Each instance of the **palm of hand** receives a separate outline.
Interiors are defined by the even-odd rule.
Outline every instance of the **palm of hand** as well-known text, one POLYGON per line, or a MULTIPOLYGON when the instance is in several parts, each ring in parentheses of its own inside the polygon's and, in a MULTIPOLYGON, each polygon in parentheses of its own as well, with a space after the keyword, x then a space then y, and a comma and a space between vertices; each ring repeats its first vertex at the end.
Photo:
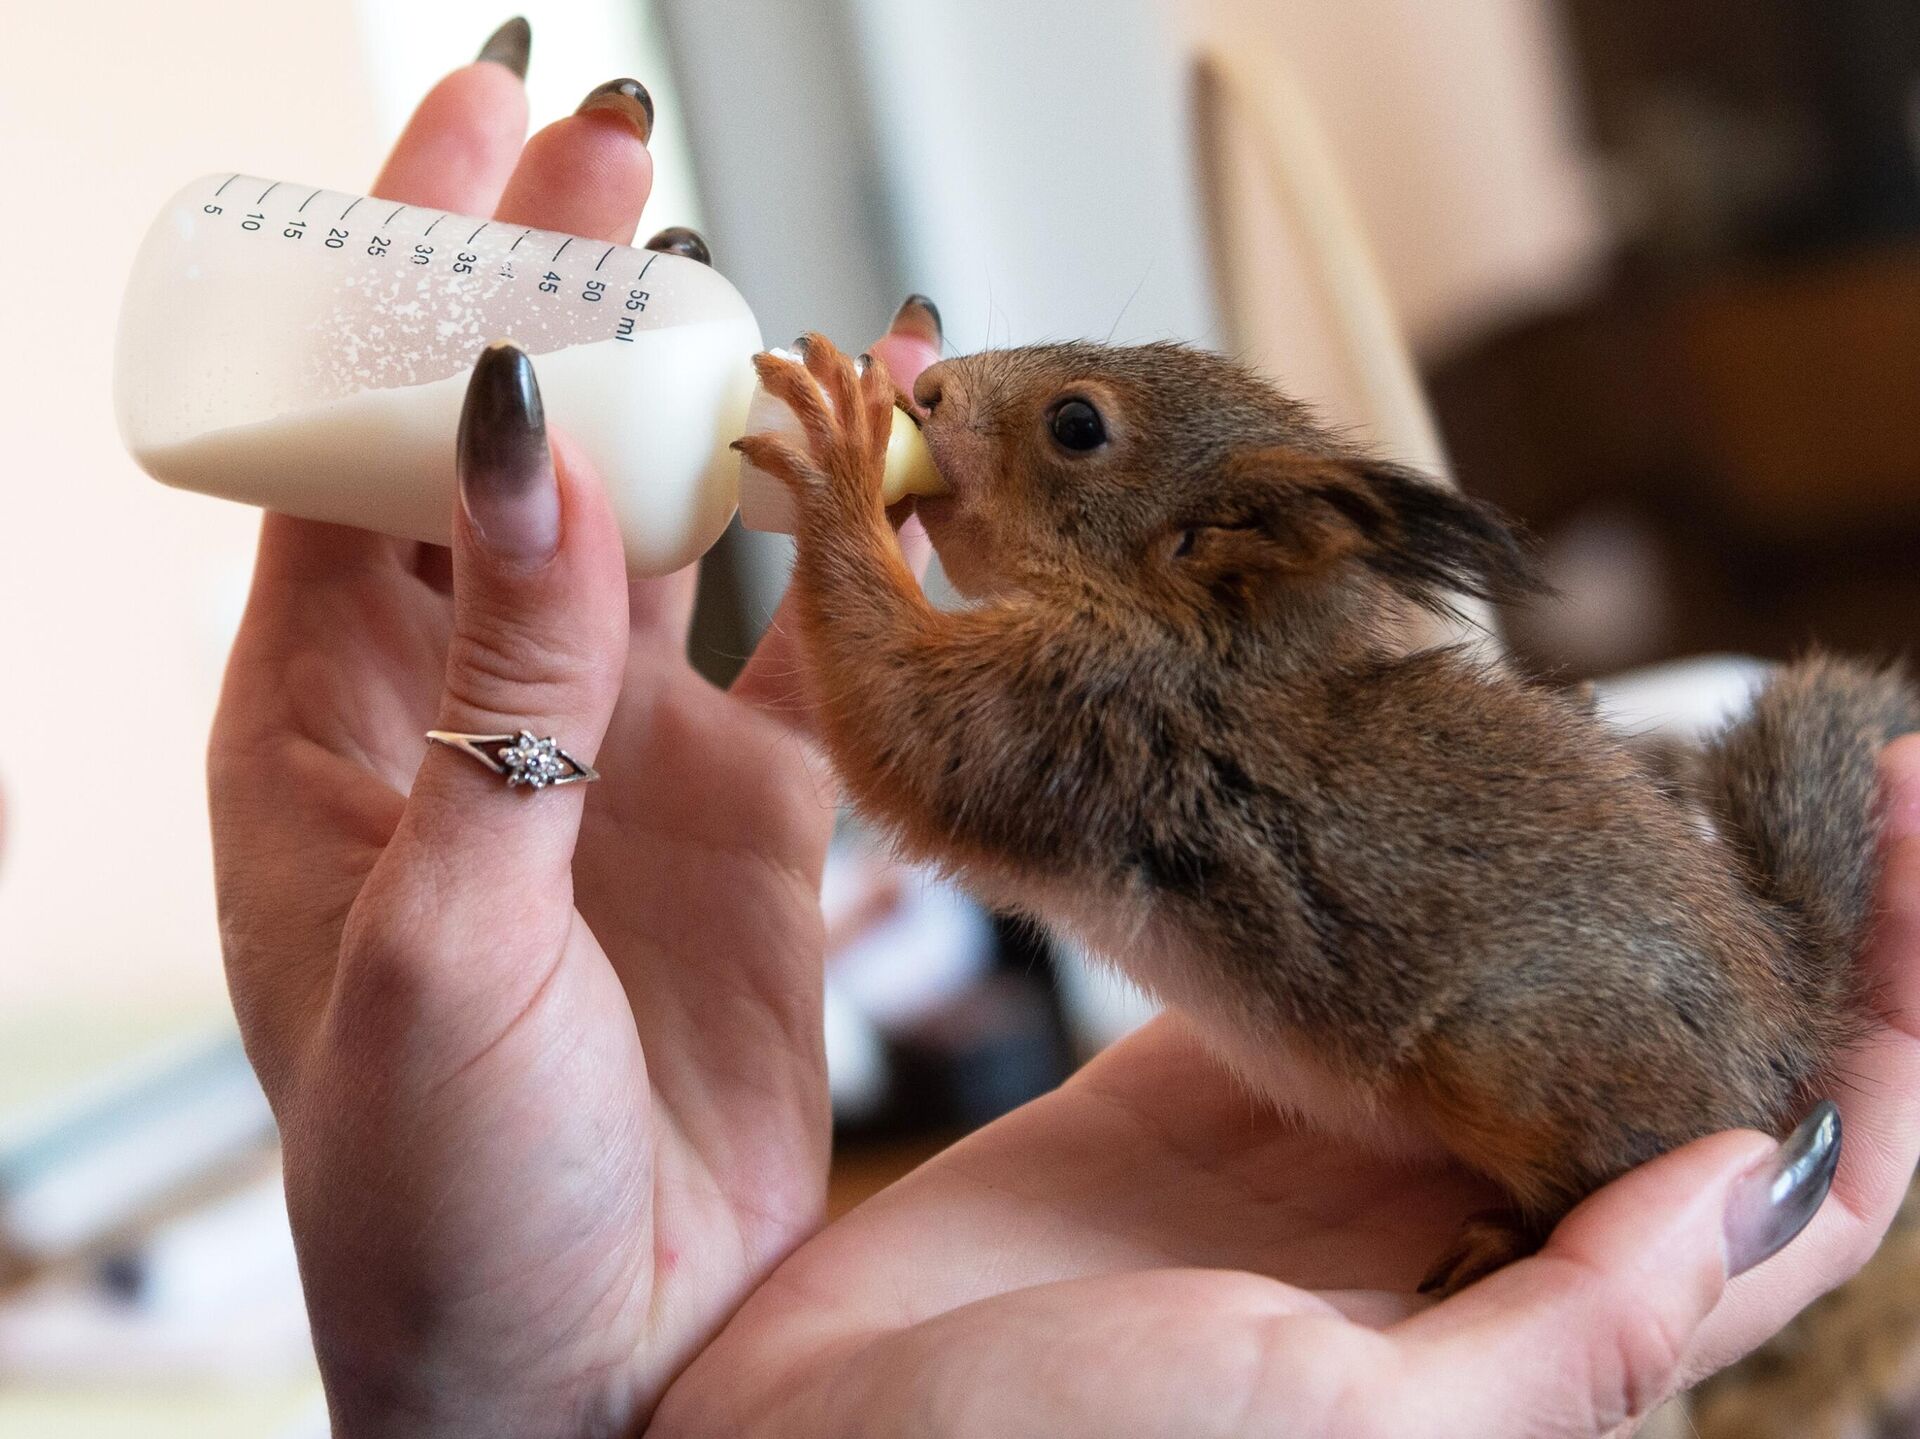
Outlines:
POLYGON ((1228 1413, 1262 1371, 1246 1364, 1246 1324, 1295 1315, 1311 1326, 1350 1319, 1363 1328, 1389 1324, 1428 1306, 1414 1288, 1468 1214, 1494 1198, 1487 1185, 1447 1162, 1394 1162, 1264 1113, 1175 1020, 1164 1019, 1109 1051, 1063 1088, 954 1147, 809 1243, 756 1294, 730 1328, 670 1394, 661 1425, 669 1434, 682 1413, 739 1433, 835 1432, 837 1406, 849 1398, 901 1422, 932 1393, 952 1399, 983 1374, 1034 1390, 996 1411, 1030 1414, 1039 1433, 1055 1408, 1072 1433, 1102 1415, 1129 1415, 1137 1433, 1159 1433, 1150 1416, 1165 1408, 1170 1433, 1188 1433, 1195 1405, 1228 1413), (786 1375, 779 1404, 736 1381, 743 1372, 786 1375))
MULTIPOLYGON (((408 1096, 404 1143, 444 1150, 449 1182, 434 1196, 436 1243, 466 1256, 466 1287, 498 1305, 503 1284, 523 1291, 502 1313, 570 1311, 598 1354, 643 1367, 638 1386, 652 1389, 685 1351, 648 1342, 650 1316, 714 1307, 777 1259, 818 1218, 827 1150, 817 974, 821 933, 817 888, 832 816, 792 729, 696 675, 679 644, 690 578, 635 585, 633 639, 621 704, 602 750, 621 757, 591 793, 575 863, 575 921, 556 960, 538 968, 524 1001, 498 1004, 476 1025, 434 1025, 431 1100, 408 1096), (476 1164, 503 1182, 468 1187, 457 1177, 476 1164), (698 1254, 683 1273, 673 1256, 698 1254)), ((261 807, 253 823, 277 830, 283 862, 222 876, 230 930, 247 927, 247 891, 305 888, 338 939, 398 818, 440 687, 452 614, 448 597, 412 572, 409 546, 340 533, 360 562, 333 566, 299 606, 250 625, 235 653, 235 685, 251 702, 224 715, 215 746, 251 752, 248 765, 215 765, 215 775, 272 777, 262 789, 220 783, 215 804, 261 807)), ((299 1047, 262 1041, 259 1027, 337 1007, 336 974, 288 955, 279 969, 312 991, 291 1005, 286 995, 236 985, 257 1055, 282 1055, 299 1047)), ((229 951, 259 957, 274 944, 267 935, 229 933, 229 951)), ((347 1052, 389 1053, 393 1036, 363 1033, 347 1052)), ((363 1105, 303 1120, 369 1124, 363 1105)), ((393 1024, 427 1029, 428 1018, 385 1003, 393 1024)), ((322 1204, 340 1176, 311 1176, 322 1204)), ((340 1006, 364 1025, 365 1005, 340 1006)), ((289 1171, 296 1205, 303 1175, 289 1171)))

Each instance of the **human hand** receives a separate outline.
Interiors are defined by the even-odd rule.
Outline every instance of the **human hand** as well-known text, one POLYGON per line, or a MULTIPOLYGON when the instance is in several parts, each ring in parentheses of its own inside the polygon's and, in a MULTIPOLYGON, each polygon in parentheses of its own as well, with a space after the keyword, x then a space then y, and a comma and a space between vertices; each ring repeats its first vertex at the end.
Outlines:
MULTIPOLYGON (((462 425, 462 501, 449 553, 343 528, 269 515, 210 750, 210 774, 222 931, 236 1012, 282 1129, 290 1210, 336 1434, 603 1434, 641 1423, 667 1381, 822 1214, 829 1127, 820 1025, 822 932, 817 890, 833 814, 791 685, 798 666, 779 623, 731 694, 705 683, 685 658, 694 573, 628 585, 612 515, 594 477, 556 432, 549 452, 527 362, 503 349, 478 367, 462 425), (502 733, 527 726, 605 771, 602 782, 532 794, 510 790, 464 755, 422 742, 426 728, 502 733)), ((511 64, 479 62, 447 77, 420 106, 374 190, 393 200, 628 242, 649 190, 650 103, 632 82, 608 88, 525 144, 525 93, 511 64)), ((909 376, 937 357, 937 333, 916 310, 878 347, 909 376)))
POLYGON ((1752 1131, 1713 1135, 1640 1168, 1594 1195, 1561 1223, 1544 1250, 1435 1305, 1413 1291, 1466 1216, 1497 1197, 1453 1166, 1395 1164, 1261 1113, 1174 1019, 1163 1019, 1104 1054, 1064 1088, 971 1137, 803 1245, 756 1293, 668 1393, 651 1431, 663 1435, 1015 1435, 1243 1436, 1593 1436, 1627 1432, 1668 1394, 1745 1353, 1869 1257, 1907 1190, 1920 1139, 1920 738, 1891 745, 1882 764, 1888 824, 1880 933, 1865 962, 1881 986, 1881 1024, 1849 1057, 1842 1086, 1846 1146, 1826 1205, 1819 1126, 1782 1148, 1752 1131))

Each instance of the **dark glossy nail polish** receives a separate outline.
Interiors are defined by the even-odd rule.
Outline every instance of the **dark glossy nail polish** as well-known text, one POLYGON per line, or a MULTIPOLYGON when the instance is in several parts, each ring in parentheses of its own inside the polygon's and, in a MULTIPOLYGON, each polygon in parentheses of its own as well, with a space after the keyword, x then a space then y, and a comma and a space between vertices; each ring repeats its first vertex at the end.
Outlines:
POLYGON ((1737 1182, 1730 1194, 1724 1219, 1729 1277, 1746 1272, 1781 1250, 1808 1225, 1828 1194, 1841 1155, 1842 1133, 1840 1113, 1831 1101, 1822 1101, 1764 1164, 1737 1182))
POLYGON ((623 78, 607 82, 591 91, 577 108, 576 115, 602 110, 618 115, 630 123, 643 144, 650 140, 654 124, 654 103, 647 89, 636 80, 623 78))
POLYGON ((645 248, 652 251, 681 255, 707 265, 712 265, 711 252, 703 237, 691 228, 679 225, 661 230, 647 242, 645 248))
POLYGON ((491 35, 481 48, 475 59, 500 64, 524 80, 528 69, 531 41, 531 26, 525 18, 516 16, 503 24, 491 35))
POLYGON ((896 312, 890 326, 891 332, 915 336, 937 347, 943 342, 943 327, 940 313, 933 301, 924 295, 916 293, 908 296, 896 312))
POLYGON ((495 341, 483 351, 472 373, 459 422, 456 462, 461 500, 467 516, 486 547, 498 553, 526 561, 551 556, 559 541, 560 507, 550 456, 539 389, 529 357, 508 341, 495 341))

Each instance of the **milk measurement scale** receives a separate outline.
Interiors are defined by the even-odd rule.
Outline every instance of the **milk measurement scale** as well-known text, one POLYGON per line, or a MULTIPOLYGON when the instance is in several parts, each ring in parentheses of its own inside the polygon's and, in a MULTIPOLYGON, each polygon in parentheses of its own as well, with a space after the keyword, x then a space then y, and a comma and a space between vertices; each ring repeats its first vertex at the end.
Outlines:
MULTIPOLYGON (((748 428, 760 331, 745 301, 713 267, 685 257, 231 172, 196 181, 171 198, 141 245, 122 310, 114 379, 122 438, 143 468, 161 481, 300 515, 442 544, 449 538, 454 499, 453 442, 469 369, 486 343, 509 338, 532 356, 549 419, 583 450, 610 492, 634 573, 663 574, 695 560, 720 536, 745 489, 750 525, 782 529, 792 518, 779 482, 741 465, 729 445, 748 428)), ((889 497, 939 487, 916 427, 898 413, 888 467, 889 497)), ((784 405, 766 401, 753 408, 754 429, 795 426, 784 405)))
POLYGON ((526 280, 543 296, 590 305, 607 305, 612 312, 611 337, 631 341, 651 294, 644 288, 648 271, 662 255, 527 227, 508 226, 371 198, 297 186, 235 174, 218 183, 200 209, 212 224, 224 218, 242 231, 299 243, 317 240, 320 248, 344 258, 391 261, 429 270, 439 266, 454 276, 477 276, 476 285, 526 280), (606 273, 615 256, 642 262, 632 273, 606 273))

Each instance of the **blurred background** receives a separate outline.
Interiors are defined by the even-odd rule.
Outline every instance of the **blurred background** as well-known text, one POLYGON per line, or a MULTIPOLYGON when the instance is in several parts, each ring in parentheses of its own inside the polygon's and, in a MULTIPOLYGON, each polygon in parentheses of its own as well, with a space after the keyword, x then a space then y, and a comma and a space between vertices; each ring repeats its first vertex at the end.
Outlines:
MULTIPOLYGON (((938 300, 954 351, 1058 337, 1187 339, 1237 352, 1404 458, 1446 468, 1538 529, 1563 600, 1512 620, 1508 638, 1531 664, 1569 681, 1710 650, 1779 659, 1810 643, 1904 653, 1920 601, 1920 15, 1913 0, 1337 0, 810 0, 558 0, 530 4, 534 122, 560 117, 601 80, 636 75, 656 97, 660 186, 644 227, 695 224, 776 341, 810 327, 862 344, 912 289, 938 300), (1374 274, 1390 306, 1363 328, 1396 364, 1402 334, 1434 408, 1383 403, 1382 381, 1347 343, 1374 274), (1290 188, 1327 159, 1341 194, 1317 233, 1290 188), (1324 285, 1328 237, 1359 291, 1324 285)), ((150 215, 187 178, 219 168, 360 188, 417 96, 507 17, 448 0, 329 0, 281 8, 214 0, 50 6, 0 0, 0 198, 8 269, 0 438, 8 480, 0 588, 0 1436, 323 1434, 265 1113, 226 1025, 202 793, 203 741, 249 568, 255 515, 147 482, 119 450, 109 400, 109 357, 122 278, 150 215)), ((829 873, 831 1039, 844 1142, 835 1202, 847 1203, 938 1143, 1044 1088, 1144 1012, 1117 984, 878 854, 849 831, 829 873)), ((783 540, 732 535, 705 570, 695 652, 718 679, 746 653, 782 585, 783 540)), ((1698 685, 1651 708, 1720 703, 1698 685)))

